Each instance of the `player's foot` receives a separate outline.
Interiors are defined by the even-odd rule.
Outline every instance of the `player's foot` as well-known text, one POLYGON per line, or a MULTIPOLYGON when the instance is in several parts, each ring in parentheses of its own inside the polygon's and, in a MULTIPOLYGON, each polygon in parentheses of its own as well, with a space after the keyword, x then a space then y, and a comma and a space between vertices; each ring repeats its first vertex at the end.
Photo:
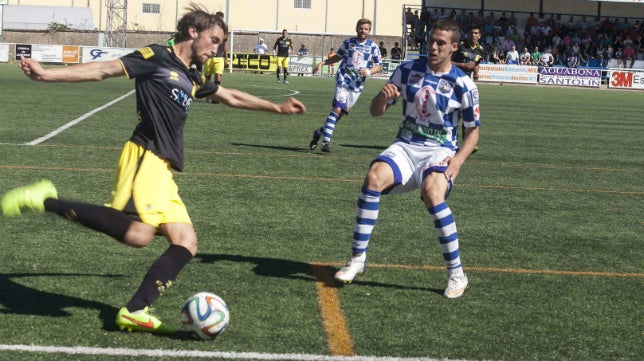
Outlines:
POLYGON ((479 147, 477 146, 475 146, 475 147, 471 153, 472 154, 473 154, 479 151, 479 147))
POLYGON ((355 277, 359 275, 364 273, 366 269, 366 257, 363 255, 357 257, 353 257, 348 261, 346 265, 336 272, 334 278, 338 281, 344 283, 351 283, 355 277))
POLYGON ((119 311, 116 318, 116 324, 120 330, 126 330, 129 332, 136 331, 157 333, 166 334, 174 333, 177 331, 173 327, 163 323, 157 318, 151 315, 147 306, 139 313, 135 314, 128 311, 126 307, 122 307, 119 311))
POLYGON ((57 191, 52 182, 46 179, 44 179, 30 185, 16 188, 6 193, 2 198, 2 211, 4 216, 17 216, 21 215, 21 208, 31 209, 40 212, 44 212, 44 201, 48 198, 52 198, 57 199, 57 191))
POLYGON ((318 133, 318 130, 315 130, 313 133, 309 146, 310 150, 312 150, 316 149, 318 143, 321 136, 322 135, 318 133))
POLYGON ((453 270, 448 270, 448 283, 447 287, 444 292, 444 296, 448 298, 457 298, 462 296, 468 284, 468 280, 461 267, 453 270))
POLYGON ((278 77, 277 76, 277 81, 278 83, 281 82, 280 78, 278 77))
POLYGON ((327 153, 331 153, 330 142, 324 142, 323 140, 322 144, 321 151, 327 153))
POLYGON ((283 82, 283 83, 288 84, 289 82, 289 81, 285 79, 283 82))

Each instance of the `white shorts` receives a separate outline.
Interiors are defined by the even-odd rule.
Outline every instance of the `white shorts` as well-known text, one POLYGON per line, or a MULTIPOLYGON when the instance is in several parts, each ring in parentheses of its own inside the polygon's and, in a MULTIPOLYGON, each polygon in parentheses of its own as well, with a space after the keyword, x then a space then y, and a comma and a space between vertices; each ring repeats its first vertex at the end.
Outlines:
POLYGON ((349 110, 354 106, 361 94, 361 92, 357 91, 351 91, 341 86, 336 86, 335 90, 334 99, 332 103, 332 107, 336 108, 341 108, 344 113, 348 114, 349 110))
MULTIPOLYGON (((394 182, 393 186, 382 193, 387 194, 392 194, 403 193, 419 189, 425 179, 430 173, 435 172, 444 173, 448 164, 442 161, 447 157, 454 157, 455 151, 438 145, 434 146, 424 146, 408 144, 403 142, 395 142, 380 154, 373 162, 380 161, 386 162, 392 168, 394 175, 394 182)), ((446 199, 450 192, 452 187, 452 181, 448 178, 448 189, 446 195, 446 199)))

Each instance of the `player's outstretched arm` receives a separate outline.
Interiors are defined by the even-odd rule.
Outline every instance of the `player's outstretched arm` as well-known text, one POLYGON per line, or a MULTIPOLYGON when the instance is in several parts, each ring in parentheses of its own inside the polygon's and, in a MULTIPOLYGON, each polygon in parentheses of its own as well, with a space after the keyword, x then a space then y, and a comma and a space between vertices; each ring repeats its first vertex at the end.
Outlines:
POLYGON ((18 63, 18 67, 31 79, 36 81, 51 82, 76 82, 97 81, 116 76, 124 75, 124 71, 119 60, 115 60, 104 62, 93 62, 73 65, 64 67, 44 68, 37 60, 21 57, 21 61, 18 63))
POLYGON ((306 112, 306 108, 303 103, 296 99, 291 97, 282 103, 274 103, 239 90, 224 88, 220 86, 217 92, 207 97, 231 107, 241 109, 256 110, 288 115, 295 114, 300 114, 306 112))
POLYGON ((390 105, 389 101, 397 99, 401 95, 396 85, 390 83, 386 83, 383 87, 379 93, 374 97, 371 103, 370 111, 371 115, 375 116, 379 116, 385 113, 390 105))

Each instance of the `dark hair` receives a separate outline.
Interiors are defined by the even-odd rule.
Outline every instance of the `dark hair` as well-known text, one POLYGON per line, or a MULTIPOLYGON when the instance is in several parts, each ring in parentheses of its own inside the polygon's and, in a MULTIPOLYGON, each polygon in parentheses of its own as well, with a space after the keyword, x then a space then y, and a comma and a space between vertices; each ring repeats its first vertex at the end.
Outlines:
POLYGON ((458 24, 450 19, 440 19, 432 24, 431 31, 432 32, 436 30, 452 31, 452 42, 457 43, 460 35, 460 28, 458 24))
POLYGON ((224 32, 224 36, 226 36, 228 32, 228 28, 223 18, 217 15, 210 14, 209 12, 200 6, 192 2, 186 9, 188 12, 179 21, 177 25, 177 32, 174 39, 178 42, 184 41, 190 38, 189 31, 190 27, 194 27, 199 32, 204 31, 216 26, 220 26, 224 32))

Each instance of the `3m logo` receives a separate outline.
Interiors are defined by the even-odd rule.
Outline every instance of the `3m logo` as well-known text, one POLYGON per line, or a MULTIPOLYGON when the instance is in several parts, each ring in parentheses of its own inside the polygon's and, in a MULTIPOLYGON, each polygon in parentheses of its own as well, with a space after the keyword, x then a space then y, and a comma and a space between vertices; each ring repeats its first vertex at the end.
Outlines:
POLYGON ((611 86, 616 87, 629 87, 629 88, 633 86, 633 75, 635 74, 628 72, 613 72, 611 76, 611 86))

